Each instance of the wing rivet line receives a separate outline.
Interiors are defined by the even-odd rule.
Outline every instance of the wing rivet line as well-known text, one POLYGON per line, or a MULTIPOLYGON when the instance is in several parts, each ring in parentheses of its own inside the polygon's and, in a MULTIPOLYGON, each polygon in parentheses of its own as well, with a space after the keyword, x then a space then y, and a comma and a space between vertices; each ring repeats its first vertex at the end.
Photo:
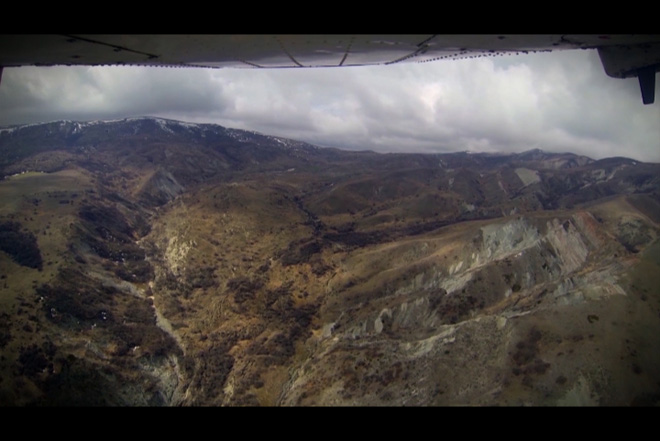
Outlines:
POLYGON ((349 41, 347 46, 343 57, 340 63, 339 62, 339 66, 342 66, 347 58, 350 52, 351 47, 355 38, 356 37, 351 37, 350 41, 349 41))
POLYGON ((282 50, 290 59, 295 64, 300 67, 305 67, 301 64, 300 64, 286 48, 282 42, 278 37, 275 36, 273 37, 279 45, 282 50))
POLYGON ((115 52, 126 51, 146 56, 150 59, 154 59, 160 57, 157 55, 148 53, 140 51, 134 50, 124 47, 108 43, 97 41, 90 39, 82 37, 78 37, 74 35, 62 35, 67 38, 68 42, 78 41, 82 41, 94 44, 111 47, 115 52))

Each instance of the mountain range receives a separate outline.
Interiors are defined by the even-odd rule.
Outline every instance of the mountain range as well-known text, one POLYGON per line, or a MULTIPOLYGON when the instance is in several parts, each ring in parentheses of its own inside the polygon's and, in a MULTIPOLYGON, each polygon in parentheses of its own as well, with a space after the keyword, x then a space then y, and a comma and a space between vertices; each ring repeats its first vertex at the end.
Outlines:
POLYGON ((516 154, 383 154, 322 148, 301 142, 218 126, 145 117, 93 122, 66 121, 0 128, 0 404, 14 406, 234 406, 657 405, 660 401, 660 175, 660 165, 618 157, 599 160, 567 153, 549 153, 538 149, 516 154))

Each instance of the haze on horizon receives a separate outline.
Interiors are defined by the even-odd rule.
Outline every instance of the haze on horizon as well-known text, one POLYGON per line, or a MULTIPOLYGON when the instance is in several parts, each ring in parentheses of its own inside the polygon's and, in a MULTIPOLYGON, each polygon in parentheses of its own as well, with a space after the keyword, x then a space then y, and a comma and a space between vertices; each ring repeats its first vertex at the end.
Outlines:
POLYGON ((89 121, 141 116, 155 116, 196 123, 211 123, 304 141, 321 146, 382 152, 408 152, 441 153, 460 151, 485 152, 520 152, 536 148, 551 152, 570 152, 598 159, 615 156, 623 156, 646 162, 660 162, 660 104, 642 105, 637 78, 622 80, 610 78, 604 72, 596 51, 580 50, 388 66, 268 70, 118 67, 26 67, 5 69, 0 87, 0 126, 63 120, 89 121))

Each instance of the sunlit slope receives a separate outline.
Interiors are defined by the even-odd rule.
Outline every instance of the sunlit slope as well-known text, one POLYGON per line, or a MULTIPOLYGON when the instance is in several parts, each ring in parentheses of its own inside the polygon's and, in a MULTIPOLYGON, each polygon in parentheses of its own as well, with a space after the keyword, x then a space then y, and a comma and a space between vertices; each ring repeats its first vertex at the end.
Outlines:
MULTIPOLYGON (((589 210, 510 217, 487 222, 473 222, 449 227, 411 239, 373 246, 351 252, 332 282, 319 316, 323 317, 322 329, 310 343, 313 353, 296 373, 284 400, 288 404, 498 405, 557 404, 624 405, 650 399, 648 392, 656 389, 659 361, 653 348, 658 343, 658 285, 651 285, 658 262, 643 252, 641 261, 616 239, 617 230, 603 231, 604 219, 597 220, 589 210)), ((623 217, 636 216, 655 240, 658 231, 639 214, 610 214, 606 221, 620 223, 623 217)))

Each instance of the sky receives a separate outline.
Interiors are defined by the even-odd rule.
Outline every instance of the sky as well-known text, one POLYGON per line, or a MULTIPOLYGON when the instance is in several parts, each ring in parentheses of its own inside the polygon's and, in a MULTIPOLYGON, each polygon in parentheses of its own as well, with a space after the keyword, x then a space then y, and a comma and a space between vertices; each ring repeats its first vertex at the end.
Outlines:
POLYGON ((33 67, 5 68, 0 85, 0 126, 62 120, 87 121, 142 116, 155 116, 197 123, 211 123, 304 141, 321 146, 382 152, 408 152, 441 153, 460 151, 483 152, 520 152, 536 148, 551 152, 570 152, 598 159, 615 156, 624 156, 647 162, 660 162, 660 97, 652 105, 643 105, 637 79, 612 79, 605 74, 596 50, 572 50, 556 52, 385 66, 301 69, 226 69, 111 67, 33 67))

